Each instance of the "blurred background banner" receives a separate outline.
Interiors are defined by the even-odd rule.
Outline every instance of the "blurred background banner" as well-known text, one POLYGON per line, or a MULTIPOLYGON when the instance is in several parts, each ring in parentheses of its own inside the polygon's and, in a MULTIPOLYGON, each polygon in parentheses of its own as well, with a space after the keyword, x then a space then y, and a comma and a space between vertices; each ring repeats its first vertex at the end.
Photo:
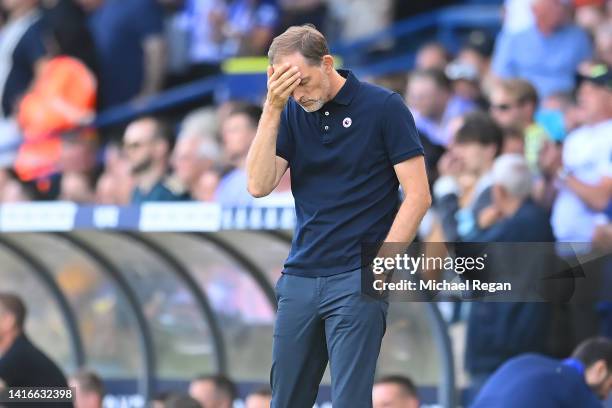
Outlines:
POLYGON ((295 224, 295 210, 291 207, 255 207, 225 208, 215 203, 179 202, 175 203, 149 202, 141 206, 77 205, 71 202, 40 202, 36 203, 0 205, 0 232, 35 231, 63 231, 95 229, 106 229, 148 231, 218 231, 222 229, 245 229, 292 230, 295 224))

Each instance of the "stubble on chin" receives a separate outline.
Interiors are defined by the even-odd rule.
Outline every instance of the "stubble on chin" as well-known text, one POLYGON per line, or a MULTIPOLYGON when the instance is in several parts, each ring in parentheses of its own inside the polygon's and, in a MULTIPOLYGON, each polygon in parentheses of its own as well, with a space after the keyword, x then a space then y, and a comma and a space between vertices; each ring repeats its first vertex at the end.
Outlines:
POLYGON ((318 101, 314 101, 307 107, 301 104, 299 104, 305 112, 311 113, 315 112, 319 110, 323 107, 324 103, 323 101, 317 100, 318 101))

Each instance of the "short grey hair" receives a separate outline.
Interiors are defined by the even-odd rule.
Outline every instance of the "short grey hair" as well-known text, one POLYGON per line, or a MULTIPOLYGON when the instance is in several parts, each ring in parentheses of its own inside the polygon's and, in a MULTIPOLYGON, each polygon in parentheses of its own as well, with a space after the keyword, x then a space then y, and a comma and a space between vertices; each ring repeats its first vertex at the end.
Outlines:
POLYGON ((515 154, 503 154, 496 159, 493 165, 492 173, 493 179, 493 184, 501 186, 512 196, 518 198, 523 199, 529 196, 531 191, 532 186, 533 176, 523 155, 515 154))
POLYGON ((324 35, 311 24, 306 24, 299 26, 291 26, 285 32, 274 38, 268 52, 268 56, 270 64, 275 64, 277 57, 290 55, 296 52, 300 53, 310 65, 319 65, 325 55, 329 55, 329 48, 324 35))
POLYGON ((214 140, 206 138, 198 137, 200 141, 197 153, 199 158, 204 159, 208 159, 214 161, 218 161, 221 157, 221 150, 217 142, 214 140))
POLYGON ((180 127, 179 138, 194 134, 209 138, 215 138, 219 128, 216 110, 209 108, 200 108, 189 113, 183 120, 180 127))
POLYGON ((202 108, 191 112, 186 116, 181 124, 181 128, 177 139, 194 139, 198 140, 198 147, 196 153, 198 158, 205 159, 209 159, 215 161, 219 160, 221 156, 221 150, 216 135, 218 131, 218 122, 215 110, 208 108, 202 108))

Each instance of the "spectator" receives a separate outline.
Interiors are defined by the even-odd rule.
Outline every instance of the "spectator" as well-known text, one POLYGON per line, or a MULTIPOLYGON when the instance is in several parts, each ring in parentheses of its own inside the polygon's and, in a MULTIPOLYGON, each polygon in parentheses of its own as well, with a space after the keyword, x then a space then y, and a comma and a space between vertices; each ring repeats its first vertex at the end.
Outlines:
POLYGON ((521 79, 508 79, 499 81, 493 88, 490 95, 490 112, 493 119, 503 128, 515 126, 523 131, 524 135, 524 144, 525 156, 532 169, 536 170, 539 151, 545 141, 550 139, 546 131, 539 125, 535 121, 535 114, 538 104, 538 98, 536 90, 528 81, 521 79))
POLYGON ((26 202, 34 200, 38 198, 37 193, 33 185, 21 182, 12 170, 6 170, 2 170, 2 180, 0 184, 0 203, 7 203, 26 202))
POLYGON ((465 122, 456 135, 455 140, 449 151, 441 159, 439 165, 440 178, 435 182, 433 190, 435 199, 434 208, 441 223, 446 241, 452 242, 462 240, 468 240, 481 229, 478 223, 481 212, 491 204, 491 169, 496 156, 500 151, 503 137, 501 130, 487 114, 475 112, 465 116, 465 122))
POLYGON ((11 118, 19 97, 28 89, 38 67, 44 59, 46 52, 44 44, 41 14, 38 8, 39 0, 2 0, 1 6, 8 14, 8 18, 0 34, 0 61, 8 64, 0 77, 0 95, 1 99, 0 110, 0 118, 11 118))
POLYGON ((89 24, 96 48, 99 66, 100 86, 99 106, 104 109, 122 103, 152 95, 161 89, 165 66, 162 10, 157 1, 151 0, 77 0, 89 14, 89 24))
POLYGON ((612 389, 612 342, 609 338, 589 338, 578 346, 570 358, 561 361, 534 354, 528 354, 511 359, 498 369, 485 385, 471 408, 485 408, 492 407, 501 408, 520 407, 557 408, 567 407, 598 408, 602 406, 601 401, 606 399, 612 389))
POLYGON ((248 150, 256 133, 259 119, 261 115, 261 108, 251 105, 243 105, 235 108, 224 121, 221 128, 221 133, 224 151, 227 162, 234 168, 222 178, 217 189, 216 196, 217 201, 222 204, 228 206, 243 206, 250 205, 253 199, 246 189, 247 185, 247 178, 245 169, 248 150))
POLYGON ((609 66, 612 66, 612 21, 607 21, 595 29, 595 36, 596 54, 598 59, 603 63, 609 66))
MULTIPOLYGON (((197 408, 210 407, 207 405, 202 405, 195 399, 187 395, 171 395, 166 399, 164 403, 163 408, 197 408)), ((209 406, 214 407, 213 404, 209 406)))
POLYGON ((411 73, 406 92, 406 101, 414 116, 416 126, 420 133, 425 136, 430 143, 440 146, 446 146, 450 141, 450 136, 448 126, 451 120, 475 108, 474 103, 453 96, 450 82, 443 72, 435 70, 427 70, 411 73))
MULTIPOLYGON (((101 168, 97 161, 98 145, 96 134, 89 131, 74 133, 65 133, 62 140, 58 169, 59 172, 54 174, 49 177, 40 179, 33 183, 36 187, 41 198, 45 200, 56 199, 61 193, 63 175, 76 175, 68 183, 67 188, 74 186, 73 180, 78 182, 75 184, 91 185, 99 175, 101 168)), ((93 187, 86 189, 90 192, 93 187)))
MULTIPOLYGON (((466 368, 471 378, 471 392, 474 396, 487 379, 503 362, 512 357, 525 352, 545 352, 550 328, 551 310, 549 305, 544 303, 492 302, 475 302, 471 305, 468 321, 465 357, 466 368)), ((479 226, 485 230, 473 237, 473 242, 553 242, 554 239, 547 212, 535 204, 530 198, 532 175, 523 155, 507 154, 497 158, 492 169, 492 205, 481 212, 479 226)), ((534 276, 541 273, 542 262, 538 259, 529 259, 511 279, 516 279, 515 291, 520 291, 519 286, 526 281, 519 276, 534 276)), ((507 260, 513 248, 490 247, 488 263, 499 269, 507 260)), ((547 259, 543 252, 538 254, 538 258, 547 259)), ((500 272, 496 269, 493 274, 500 272)))
POLYGON ((220 107, 206 107, 202 108, 199 108, 189 112, 182 121, 180 127, 180 134, 195 134, 205 138, 210 138, 216 140, 219 129, 220 115, 219 111, 220 107))
POLYGON ((20 147, 15 164, 15 170, 21 179, 27 181, 48 177, 53 173, 58 171, 58 167, 62 145, 60 133, 91 121, 95 110, 97 83, 93 73, 80 58, 86 54, 74 42, 73 35, 81 34, 78 22, 64 21, 49 18, 47 23, 52 24, 47 33, 48 60, 40 64, 31 87, 18 105, 17 119, 23 134, 24 142, 20 147))
POLYGON ((71 133, 65 134, 62 140, 62 149, 59 168, 61 172, 75 172, 93 175, 98 169, 97 157, 98 149, 98 141, 95 133, 89 132, 75 134, 71 133))
POLYGON ((461 100, 468 104, 472 104, 484 105, 479 85, 479 73, 476 67, 473 65, 459 61, 454 61, 445 68, 445 73, 449 80, 452 81, 452 90, 457 99, 461 100))
POLYGON ((202 173, 197 180, 195 184, 192 188, 191 193, 193 199, 204 202, 215 202, 215 196, 220 180, 220 175, 218 171, 212 169, 202 173))
POLYGON ((74 404, 74 408, 102 408, 105 391, 103 383, 100 377, 92 371, 80 371, 69 378, 69 386, 75 390, 74 404))
POLYGON ((493 51, 494 43, 491 37, 486 33, 479 30, 471 31, 465 43, 464 43, 457 56, 457 61, 475 67, 478 72, 478 77, 485 79, 489 74, 490 68, 491 56, 493 51))
MULTIPOLYGON (((57 365, 30 341, 24 330, 27 312, 25 304, 17 295, 10 293, 0 293, 0 389, 14 387, 67 387, 66 378, 57 365)), ((70 403, 45 404, 50 408, 55 407, 72 407, 70 403)), ((19 406, 26 408, 38 406, 41 404, 24 403, 19 406)))
POLYGON ((612 70, 604 65, 597 65, 583 75, 578 92, 578 102, 586 119, 586 124, 569 134, 564 142, 561 161, 552 161, 551 165, 543 170, 551 180, 556 179, 561 186, 553 206, 552 219, 553 229, 558 242, 591 242, 596 225, 605 222, 606 217, 604 213, 612 197, 612 170, 610 158, 612 157, 612 97, 612 70))
POLYGON ((95 195, 94 200, 96 204, 107 205, 117 205, 121 204, 117 193, 117 189, 115 184, 118 180, 113 179, 111 175, 107 173, 103 173, 98 180, 96 184, 95 191, 95 195))
POLYGON ((274 0, 230 0, 228 3, 227 16, 227 20, 222 30, 226 39, 224 45, 224 53, 227 57, 238 56, 254 56, 265 55, 279 21, 279 9, 274 0))
POLYGON ((262 388, 255 391, 249 394, 246 399, 245 404, 245 408, 269 408, 271 403, 272 397, 272 393, 271 388, 267 387, 266 388, 262 388))
POLYGON ((214 140, 202 138, 198 136, 190 135, 188 136, 179 137, 172 156, 172 164, 176 178, 187 188, 191 191, 195 186, 195 184, 203 173, 211 169, 215 164, 220 156, 219 148, 214 140))
POLYGON ((187 41, 187 62, 188 66, 185 72, 168 80, 168 86, 175 86, 220 73, 220 65, 224 57, 223 50, 224 37, 222 33, 223 28, 226 23, 226 11, 225 2, 218 0, 185 0, 182 15, 183 24, 187 41))
POLYGON ((480 224, 484 230, 473 239, 480 242, 553 242, 554 238, 547 212, 536 205, 530 198, 533 177, 523 158, 516 154, 506 154, 497 158, 492 169, 492 207, 493 211, 490 218, 480 224))
POLYGON ((112 205, 125 205, 130 203, 133 187, 133 179, 130 164, 125 155, 120 144, 116 142, 111 142, 106 145, 104 153, 104 172, 98 179, 96 186, 96 203, 112 205))
POLYGON ((450 62, 450 58, 448 52, 442 43, 435 42, 430 42, 420 47, 416 53, 415 68, 422 71, 431 70, 443 71, 448 63, 450 62))
POLYGON ((137 120, 131 123, 127 128, 124 135, 124 147, 127 158, 130 163, 136 186, 132 194, 132 204, 140 204, 146 201, 172 201, 189 199, 188 195, 180 182, 168 176, 169 164, 169 154, 171 150, 173 138, 168 129, 158 120, 149 117, 137 120))
POLYGON ((95 194, 93 190, 93 184, 86 174, 73 172, 62 173, 60 185, 60 193, 58 199, 66 201, 71 201, 77 203, 84 204, 93 203, 95 199, 95 194))
POLYGON ((191 382, 189 389, 189 395, 200 403, 202 407, 211 408, 232 408, 233 402, 237 396, 236 388, 232 381, 223 375, 207 375, 198 377, 191 382))
POLYGON ((415 386, 411 379, 398 375, 394 375, 384 377, 376 381, 373 388, 373 408, 418 408, 420 404, 418 394, 415 386))
POLYGON ((571 5, 569 0, 535 0, 532 7, 535 19, 535 25, 522 31, 513 34, 509 34, 507 38, 498 41, 494 54, 492 66, 493 72, 501 78, 508 78, 519 77, 527 80, 536 87, 540 99, 544 99, 554 93, 571 91, 575 85, 574 74, 579 64, 591 57, 592 51, 590 40, 585 32, 570 22, 571 14, 571 5), (524 46, 529 43, 529 47, 524 46))
POLYGON ((172 164, 176 178, 187 188, 192 192, 201 175, 211 169, 219 161, 221 153, 218 144, 213 135, 203 134, 192 127, 184 126, 180 133, 172 155, 172 164))

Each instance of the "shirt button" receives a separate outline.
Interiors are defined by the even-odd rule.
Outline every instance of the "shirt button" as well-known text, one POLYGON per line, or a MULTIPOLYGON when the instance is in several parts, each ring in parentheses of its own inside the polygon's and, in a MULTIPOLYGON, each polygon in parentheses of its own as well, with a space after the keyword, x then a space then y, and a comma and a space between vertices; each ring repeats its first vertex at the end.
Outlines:
POLYGON ((326 131, 329 129, 329 126, 326 125, 324 128, 326 131))
POLYGON ((324 112, 325 116, 329 116, 329 112, 327 111, 324 112))

